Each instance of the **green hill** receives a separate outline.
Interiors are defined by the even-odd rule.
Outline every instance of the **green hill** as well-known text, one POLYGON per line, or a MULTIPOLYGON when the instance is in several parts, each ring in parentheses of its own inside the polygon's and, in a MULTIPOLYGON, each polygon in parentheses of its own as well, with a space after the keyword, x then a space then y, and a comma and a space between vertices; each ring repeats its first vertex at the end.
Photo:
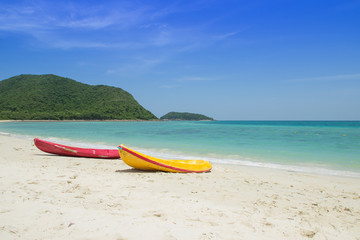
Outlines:
POLYGON ((147 120, 158 119, 153 114, 144 108, 134 99, 132 95, 120 88, 111 87, 102 85, 93 86, 81 83, 74 80, 53 75, 20 75, 1 81, 0 82, 0 119, 29 120, 147 120))
POLYGON ((186 112, 170 112, 168 113, 160 118, 160 119, 165 120, 193 120, 197 121, 202 120, 214 120, 214 119, 201 114, 190 113, 186 112))

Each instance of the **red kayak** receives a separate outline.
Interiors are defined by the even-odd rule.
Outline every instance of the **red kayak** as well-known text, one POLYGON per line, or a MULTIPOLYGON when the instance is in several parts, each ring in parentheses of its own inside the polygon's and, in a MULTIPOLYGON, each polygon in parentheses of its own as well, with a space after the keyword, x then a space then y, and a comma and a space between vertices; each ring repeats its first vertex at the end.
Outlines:
POLYGON ((34 142, 37 148, 43 151, 48 153, 66 156, 81 157, 95 158, 116 159, 120 158, 118 149, 102 149, 82 148, 74 147, 58 144, 36 138, 35 137, 34 142))

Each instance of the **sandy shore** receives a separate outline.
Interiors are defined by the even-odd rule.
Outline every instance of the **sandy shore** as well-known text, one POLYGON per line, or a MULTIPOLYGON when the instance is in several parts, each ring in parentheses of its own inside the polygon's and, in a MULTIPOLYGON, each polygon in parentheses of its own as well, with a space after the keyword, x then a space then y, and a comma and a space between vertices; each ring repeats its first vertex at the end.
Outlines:
POLYGON ((0 239, 170 239, 360 239, 360 179, 315 175, 257 168, 214 165, 211 173, 197 174, 180 174, 157 172, 142 172, 131 169, 120 160, 103 160, 54 156, 42 152, 36 148, 30 140, 0 135, 0 239))

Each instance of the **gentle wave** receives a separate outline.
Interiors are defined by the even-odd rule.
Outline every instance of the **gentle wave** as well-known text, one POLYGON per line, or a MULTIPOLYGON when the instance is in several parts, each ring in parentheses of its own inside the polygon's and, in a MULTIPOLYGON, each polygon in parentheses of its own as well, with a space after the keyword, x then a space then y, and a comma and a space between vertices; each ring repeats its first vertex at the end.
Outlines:
POLYGON ((270 168, 271 169, 281 170, 297 172, 326 175, 334 176, 349 177, 360 178, 360 173, 351 171, 340 170, 336 170, 328 168, 323 168, 311 166, 301 166, 281 164, 261 162, 256 161, 247 159, 241 159, 221 158, 192 155, 184 155, 168 152, 168 150, 145 149, 141 149, 137 148, 136 150, 145 154, 148 155, 160 158, 171 159, 183 159, 187 160, 194 159, 200 159, 215 163, 227 165, 232 165, 252 167, 270 168))
MULTIPOLYGON (((144 154, 155 157, 167 159, 183 159, 187 160, 194 159, 200 159, 208 161, 212 163, 219 164, 240 166, 255 167, 267 168, 286 171, 306 173, 326 175, 343 177, 347 177, 360 178, 360 174, 359 172, 340 170, 336 170, 328 168, 324 168, 313 166, 301 166, 281 164, 261 162, 259 162, 249 159, 244 158, 242 159, 237 159, 214 157, 203 156, 193 155, 185 155, 184 153, 173 151, 169 149, 139 148, 132 145, 128 147, 133 149, 144 154)), ((48 138, 44 138, 44 140, 50 141, 65 145, 87 148, 114 149, 118 146, 113 146, 107 145, 90 143, 74 141, 68 139, 48 138)), ((29 139, 33 137, 27 136, 15 135, 9 134, 13 136, 29 139)))
POLYGON ((218 121, 214 122, 64 122, 53 122, 45 123, 34 122, 0 123, 0 134, 30 139, 34 136, 61 144, 87 148, 108 148, 115 149, 118 145, 123 143, 127 146, 145 154, 157 157, 171 159, 201 159, 208 160, 213 163, 280 169, 287 171, 303 172, 342 176, 358 177, 360 173, 360 122, 263 122, 218 121))

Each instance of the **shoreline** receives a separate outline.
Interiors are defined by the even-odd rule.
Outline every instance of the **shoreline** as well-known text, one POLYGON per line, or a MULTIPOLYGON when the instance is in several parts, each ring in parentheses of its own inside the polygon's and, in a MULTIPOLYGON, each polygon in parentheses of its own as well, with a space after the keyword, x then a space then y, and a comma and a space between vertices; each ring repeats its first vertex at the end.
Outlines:
MULTIPOLYGON (((268 162, 262 162, 247 160, 228 160, 231 162, 220 161, 215 158, 210 157, 203 157, 195 155, 190 157, 193 159, 203 159, 209 161, 218 165, 222 165, 226 167, 238 167, 266 169, 277 171, 291 172, 307 174, 325 176, 331 176, 345 178, 349 178, 360 179, 360 171, 353 171, 345 169, 338 169, 313 166, 299 165, 283 164, 268 162)), ((42 139, 61 144, 68 145, 76 147, 91 148, 108 148, 117 149, 117 146, 112 146, 105 144, 101 144, 85 142, 74 141, 65 141, 60 139, 56 140, 47 138, 42 138, 42 139)), ((32 136, 16 134, 4 132, 0 132, 0 135, 13 137, 23 139, 27 139, 31 140, 38 136, 32 136)), ((168 159, 174 158, 175 159, 181 159, 189 157, 185 157, 173 156, 174 155, 170 152, 158 157, 168 159)), ((149 151, 146 149, 137 148, 138 151, 145 153, 148 155, 155 156, 160 154, 158 153, 149 151)))
POLYGON ((0 239, 142 239, 310 239, 357 239, 360 234, 360 179, 319 175, 253 167, 214 165, 211 173, 195 174, 180 174, 137 171, 127 166, 120 160, 108 160, 64 157, 43 153, 34 146, 32 140, 0 135, 0 207, 0 239))
POLYGON ((157 119, 159 120, 153 119, 155 120, 0 120, 0 124, 2 122, 151 122, 164 121, 159 119, 157 119))
POLYGON ((2 122, 95 122, 93 121, 100 122, 123 122, 121 121, 128 122, 138 121, 141 122, 149 122, 156 121, 154 122, 161 121, 159 122, 184 121, 194 121, 205 122, 227 121, 232 122, 232 121, 247 122, 360 122, 360 120, 215 120, 174 120, 158 119, 154 119, 152 120, 0 120, 0 124, 2 122))

